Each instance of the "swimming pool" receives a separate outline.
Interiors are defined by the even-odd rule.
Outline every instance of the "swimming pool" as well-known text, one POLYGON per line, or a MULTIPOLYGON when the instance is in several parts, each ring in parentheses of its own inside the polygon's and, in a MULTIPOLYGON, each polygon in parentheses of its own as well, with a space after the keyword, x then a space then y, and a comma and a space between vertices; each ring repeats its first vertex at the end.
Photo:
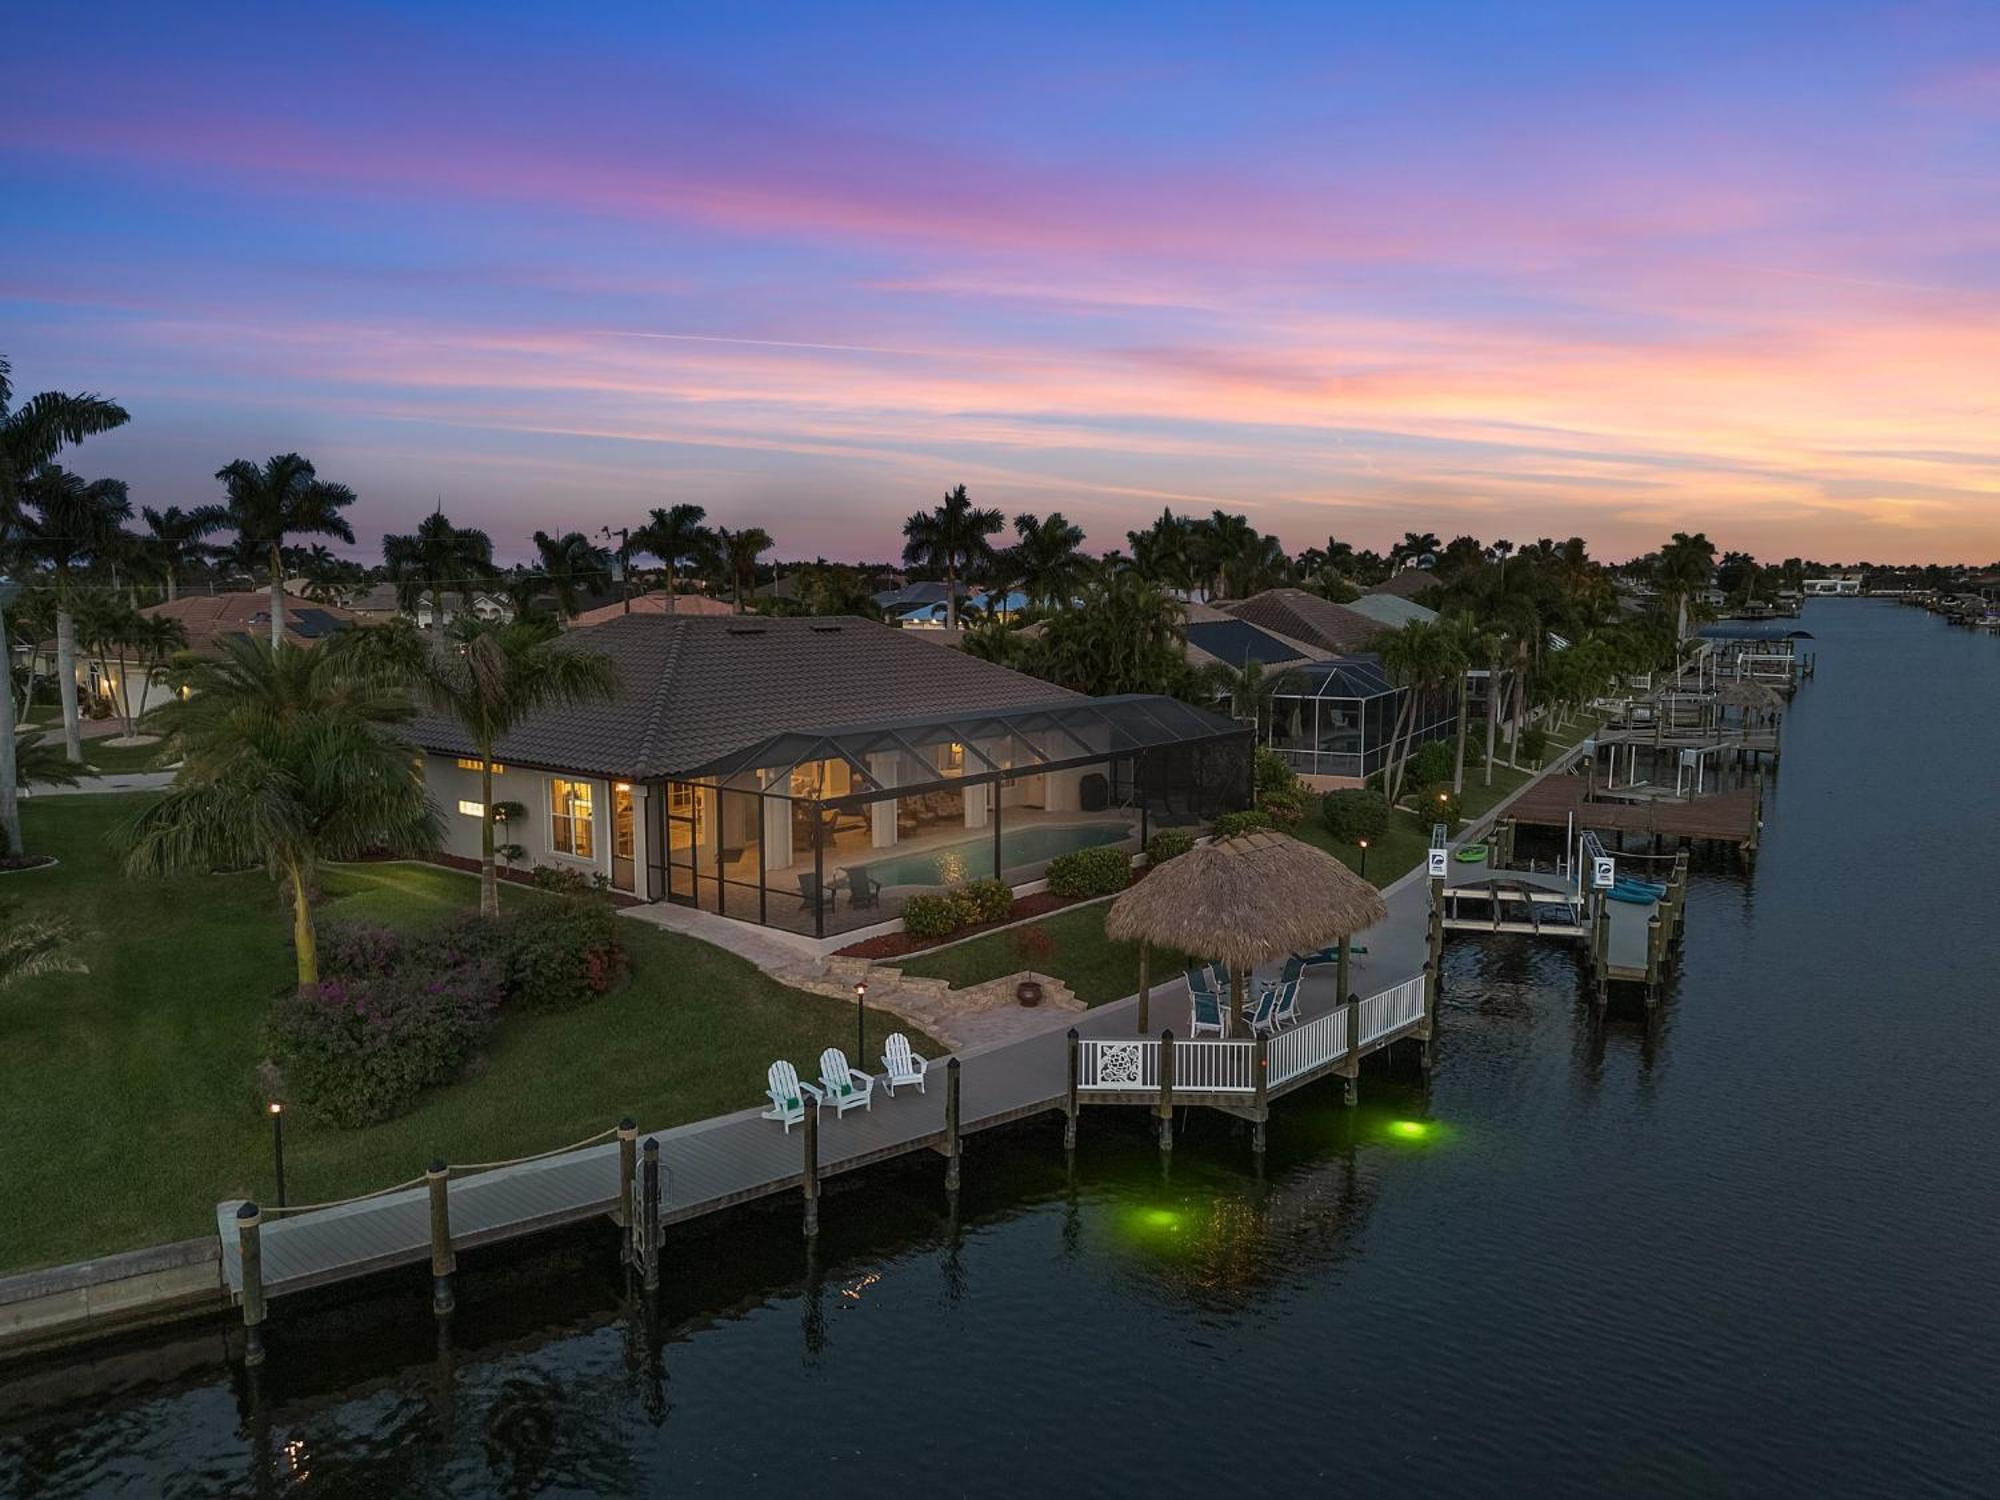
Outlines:
MULTIPOLYGON (((991 875, 993 839, 988 835, 865 863, 871 878, 883 886, 945 885, 991 875)), ((1084 848, 1116 843, 1134 834, 1133 827, 1123 821, 1073 825, 1045 825, 1003 830, 1000 841, 1003 869, 1014 870, 1084 848)))

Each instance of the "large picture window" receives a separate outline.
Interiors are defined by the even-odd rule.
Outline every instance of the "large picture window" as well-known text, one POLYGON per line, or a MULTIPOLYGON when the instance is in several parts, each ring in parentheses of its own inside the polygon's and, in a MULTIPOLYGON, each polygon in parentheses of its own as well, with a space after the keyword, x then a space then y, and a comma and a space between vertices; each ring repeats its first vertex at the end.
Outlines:
POLYGON ((553 779, 550 783, 551 845, 556 852, 582 859, 595 858, 592 786, 587 782, 553 779))

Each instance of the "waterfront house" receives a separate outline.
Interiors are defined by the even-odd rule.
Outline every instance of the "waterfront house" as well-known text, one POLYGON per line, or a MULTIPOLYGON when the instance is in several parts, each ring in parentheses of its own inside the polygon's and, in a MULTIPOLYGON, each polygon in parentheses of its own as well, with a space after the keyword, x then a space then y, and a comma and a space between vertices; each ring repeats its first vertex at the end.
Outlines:
MULTIPOLYGON (((1248 803, 1250 732, 1223 716, 1151 694, 1093 699, 921 639, 919 634, 852 617, 775 618, 632 614, 564 635, 565 648, 601 651, 615 663, 621 685, 612 700, 537 714, 499 744, 494 806, 506 814, 502 842, 521 847, 515 863, 575 869, 639 900, 675 902, 749 921, 822 935, 890 920, 911 895, 994 874, 1015 887, 1039 879, 1054 855, 1102 843, 1137 852, 1155 827, 1199 824, 1248 803)), ((483 808, 472 744, 451 722, 425 717, 413 726, 433 796, 447 820, 446 853, 476 858, 483 808)))

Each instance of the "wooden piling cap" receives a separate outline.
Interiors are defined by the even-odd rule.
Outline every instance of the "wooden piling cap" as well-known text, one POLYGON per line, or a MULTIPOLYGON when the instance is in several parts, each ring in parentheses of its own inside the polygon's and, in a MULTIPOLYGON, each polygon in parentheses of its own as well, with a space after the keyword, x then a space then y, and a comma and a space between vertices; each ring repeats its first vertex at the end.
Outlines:
POLYGON ((1378 891, 1324 851, 1271 829, 1254 832, 1202 844, 1160 865, 1114 901, 1106 918, 1106 933, 1116 940, 1148 942, 1246 969, 1283 955, 1313 953, 1385 920, 1388 911, 1378 891))

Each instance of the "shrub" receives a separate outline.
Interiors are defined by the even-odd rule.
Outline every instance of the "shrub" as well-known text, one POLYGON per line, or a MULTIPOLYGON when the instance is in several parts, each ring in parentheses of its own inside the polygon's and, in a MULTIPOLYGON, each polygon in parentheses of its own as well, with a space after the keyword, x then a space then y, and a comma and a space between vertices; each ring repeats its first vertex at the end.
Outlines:
POLYGON ((1429 741, 1418 747, 1407 759, 1405 777, 1411 785, 1425 785, 1449 781, 1453 775, 1455 757, 1453 747, 1444 741, 1429 741))
POLYGON ((1545 729, 1538 726, 1524 729, 1520 736, 1519 753, 1518 758, 1531 764, 1538 763, 1544 759, 1548 750, 1548 735, 1545 729))
POLYGON ((1452 793, 1448 784, 1432 786, 1412 795, 1415 818, 1420 826, 1427 829, 1437 822, 1443 822, 1453 828, 1462 816, 1462 801, 1452 793))
POLYGON ((1155 866, 1162 864, 1190 850, 1194 845, 1194 837, 1189 831, 1179 828, 1164 828, 1153 834, 1146 847, 1149 863, 1155 866))
POLYGON ((920 940, 932 940, 947 937, 974 920, 973 907, 956 892, 914 894, 905 901, 902 916, 905 933, 920 940))
POLYGON ((1048 890, 1062 898, 1088 898, 1112 894, 1125 888, 1130 882, 1131 856, 1121 849, 1106 845, 1071 852, 1057 857, 1047 867, 1048 890))
POLYGON ((535 889, 559 896, 578 898, 600 893, 608 889, 608 882, 601 871, 588 876, 576 869, 566 866, 536 865, 530 873, 530 882, 535 889))
POLYGON ((1012 889, 1000 879, 987 878, 968 882, 957 888, 953 894, 972 911, 972 922, 1001 922, 1011 915, 1014 902, 1012 889))
POLYGON ((1281 755, 1267 747, 1257 747, 1254 752, 1253 765, 1254 785, 1260 800, 1265 793, 1289 788, 1296 783, 1295 773, 1281 755))
POLYGON ((345 1129, 384 1121, 408 1109, 423 1089, 454 1078, 490 1035, 502 986, 493 963, 453 950, 439 950, 428 962, 406 964, 394 973, 332 975, 275 1003, 266 1027, 269 1053, 282 1069, 288 1094, 311 1115, 345 1129))
POLYGON ((1305 817, 1308 805, 1308 794, 1304 784, 1294 779, 1288 786, 1264 791, 1259 794, 1259 808, 1268 818, 1272 826, 1288 830, 1295 828, 1305 817))
POLYGON ((615 911, 605 902, 585 898, 571 898, 514 911, 497 922, 471 916, 446 929, 442 939, 495 963, 507 1004, 533 1010, 555 1010, 585 1003, 608 991, 625 973, 626 957, 617 935, 615 911))
POLYGON ((1391 811, 1386 798, 1378 791, 1366 787, 1328 791, 1321 800, 1321 819, 1328 832, 1336 839, 1351 843, 1363 838, 1378 838, 1389 826, 1391 811))
POLYGON ((1273 827, 1273 820, 1266 811, 1255 809, 1224 814, 1213 824, 1213 836, 1219 839, 1234 837, 1248 832, 1273 827))
POLYGON ((320 929, 318 945, 321 974, 355 977, 387 975, 396 969, 404 957, 405 945, 401 934, 390 928, 352 923, 328 923, 320 929))

